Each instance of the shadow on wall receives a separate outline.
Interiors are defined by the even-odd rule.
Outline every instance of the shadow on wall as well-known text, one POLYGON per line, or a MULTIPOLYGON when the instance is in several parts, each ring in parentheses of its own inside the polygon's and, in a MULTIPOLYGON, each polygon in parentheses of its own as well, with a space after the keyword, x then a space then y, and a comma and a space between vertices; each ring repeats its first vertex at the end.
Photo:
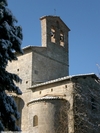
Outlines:
MULTIPOLYGON (((54 118, 55 116, 54 128, 55 126, 55 133, 68 133, 68 114, 67 113, 70 107, 70 103, 66 100, 62 99, 64 100, 60 100, 60 102, 61 106, 57 106, 56 104, 56 110, 54 118)), ((58 103, 59 105, 59 102, 58 103)))
POLYGON ((25 104, 23 100, 24 99, 19 98, 21 97, 13 96, 14 99, 17 105, 18 112, 20 113, 20 119, 16 121, 18 122, 16 122, 17 126, 19 126, 21 129, 21 122, 22 114, 22 110, 25 104))
POLYGON ((32 101, 29 106, 29 114, 32 114, 30 115, 29 116, 30 122, 29 120, 30 128, 30 132, 39 133, 42 131, 42 133, 68 133, 68 115, 67 113, 70 107, 70 103, 65 99, 57 97, 56 97, 46 96, 48 97, 43 97, 39 99, 32 101))

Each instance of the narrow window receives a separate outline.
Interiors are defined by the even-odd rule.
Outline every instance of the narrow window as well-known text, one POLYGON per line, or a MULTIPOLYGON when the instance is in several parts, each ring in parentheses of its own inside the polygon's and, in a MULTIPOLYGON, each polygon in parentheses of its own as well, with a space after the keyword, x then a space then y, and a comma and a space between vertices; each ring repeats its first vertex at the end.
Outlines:
POLYGON ((53 89, 51 89, 51 92, 53 92, 53 89))
POLYGON ((67 85, 65 85, 65 88, 67 88, 67 85))
POLYGON ((60 31, 60 45, 63 46, 64 46, 64 35, 62 31, 60 31))
POLYGON ((26 81, 26 85, 28 82, 29 81, 26 81))
POLYGON ((33 118, 33 127, 38 125, 38 116, 36 114, 33 118))
POLYGON ((16 70, 19 71, 19 69, 16 70))
POLYGON ((51 42, 54 42, 55 44, 55 30, 53 26, 51 28, 51 42))
POLYGON ((36 70, 33 72, 36 74, 38 74, 38 71, 36 70))
POLYGON ((41 94, 41 91, 38 93, 41 94))
POLYGON ((97 103, 95 99, 95 98, 92 97, 91 100, 91 106, 92 110, 97 110, 97 103))

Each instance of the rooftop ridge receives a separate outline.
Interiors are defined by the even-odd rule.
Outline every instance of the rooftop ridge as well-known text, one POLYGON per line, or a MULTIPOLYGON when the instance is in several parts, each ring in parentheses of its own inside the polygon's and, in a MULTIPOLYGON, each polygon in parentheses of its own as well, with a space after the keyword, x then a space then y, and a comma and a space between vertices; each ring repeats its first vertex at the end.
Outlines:
POLYGON ((89 73, 85 74, 80 74, 67 76, 56 79, 44 82, 34 85, 27 89, 37 88, 35 87, 37 87, 45 85, 52 83, 59 82, 57 81, 62 81, 68 79, 76 78, 76 77, 89 76, 93 76, 97 79, 99 79, 96 74, 92 73, 89 73))
POLYGON ((40 101, 47 100, 62 100, 60 99, 64 100, 66 99, 56 96, 42 96, 44 97, 34 99, 27 103, 27 105, 31 104, 31 103, 40 101))

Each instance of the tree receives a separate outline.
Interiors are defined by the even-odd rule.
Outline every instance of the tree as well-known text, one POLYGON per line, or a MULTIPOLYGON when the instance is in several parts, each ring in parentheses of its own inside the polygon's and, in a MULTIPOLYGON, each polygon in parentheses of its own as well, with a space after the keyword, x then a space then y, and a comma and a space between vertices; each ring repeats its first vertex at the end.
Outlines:
POLYGON ((6 67, 8 63, 8 61, 17 60, 17 58, 15 54, 15 52, 18 52, 22 54, 23 52, 21 48, 22 38, 23 40, 22 31, 22 30, 20 26, 15 26, 15 24, 17 21, 15 17, 13 15, 11 11, 7 8, 8 4, 7 5, 7 0, 0 0, 0 131, 4 131, 5 129, 6 128, 11 131, 20 131, 19 127, 16 125, 16 121, 20 116, 17 110, 17 107, 15 102, 12 96, 8 95, 6 92, 12 91, 19 95, 23 94, 22 93, 19 88, 15 85, 15 82, 21 82, 21 80, 16 74, 10 73, 7 70, 6 72, 6 67))

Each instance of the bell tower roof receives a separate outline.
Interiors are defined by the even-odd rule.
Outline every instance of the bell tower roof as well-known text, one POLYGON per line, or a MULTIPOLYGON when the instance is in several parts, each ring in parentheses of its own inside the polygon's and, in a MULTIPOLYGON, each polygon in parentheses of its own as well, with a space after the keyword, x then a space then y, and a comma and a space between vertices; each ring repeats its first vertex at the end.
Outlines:
POLYGON ((41 20, 46 19, 50 19, 50 18, 54 19, 58 19, 62 24, 63 22, 63 26, 64 24, 66 28, 68 28, 69 32, 70 31, 69 27, 65 24, 59 16, 55 16, 49 15, 47 16, 43 16, 39 19, 41 20))
POLYGON ((68 33, 70 30, 67 25, 63 22, 59 16, 54 16, 48 15, 50 16, 44 16, 40 18, 41 22, 41 29, 42 35, 41 33, 42 37, 42 47, 48 47, 52 45, 53 44, 57 44, 54 46, 58 46, 58 47, 60 46, 66 50, 67 52, 68 50, 68 33))

